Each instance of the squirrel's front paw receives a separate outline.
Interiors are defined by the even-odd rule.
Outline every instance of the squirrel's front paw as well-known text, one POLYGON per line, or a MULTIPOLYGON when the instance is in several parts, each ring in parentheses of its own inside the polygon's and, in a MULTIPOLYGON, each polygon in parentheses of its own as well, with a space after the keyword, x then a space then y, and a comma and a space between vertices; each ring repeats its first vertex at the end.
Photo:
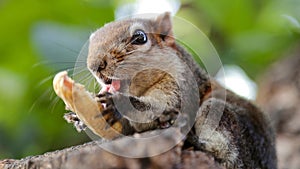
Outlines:
POLYGON ((73 124, 78 132, 80 132, 86 129, 87 127, 78 117, 76 114, 77 113, 71 112, 67 113, 64 114, 64 119, 69 123, 73 123, 73 124))
POLYGON ((104 117, 104 118, 107 122, 108 123, 107 127, 112 126, 118 121, 122 118, 122 116, 117 110, 114 104, 113 99, 114 101, 113 96, 112 94, 108 92, 103 92, 105 93, 98 94, 97 97, 98 98, 97 101, 101 103, 103 105, 104 109, 99 116, 104 117))
POLYGON ((176 110, 167 110, 169 111, 164 111, 160 116, 158 119, 159 120, 160 128, 167 128, 173 125, 178 115, 178 111, 176 110))

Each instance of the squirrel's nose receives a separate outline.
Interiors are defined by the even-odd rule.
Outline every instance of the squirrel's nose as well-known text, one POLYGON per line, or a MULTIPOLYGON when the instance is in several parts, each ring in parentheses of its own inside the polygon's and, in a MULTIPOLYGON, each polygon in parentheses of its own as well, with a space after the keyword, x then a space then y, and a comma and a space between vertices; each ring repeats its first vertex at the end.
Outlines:
POLYGON ((100 72, 105 69, 107 65, 107 61, 105 60, 101 60, 98 64, 97 70, 95 71, 100 72))
POLYGON ((105 60, 89 60, 88 62, 88 66, 91 71, 96 72, 101 72, 103 70, 107 67, 107 61, 105 60))

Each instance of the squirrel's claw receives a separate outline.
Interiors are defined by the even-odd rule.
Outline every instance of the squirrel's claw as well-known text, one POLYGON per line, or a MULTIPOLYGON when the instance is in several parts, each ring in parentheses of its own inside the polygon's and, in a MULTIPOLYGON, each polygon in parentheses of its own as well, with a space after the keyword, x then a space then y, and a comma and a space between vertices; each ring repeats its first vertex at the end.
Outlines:
POLYGON ((64 117, 65 120, 69 123, 73 123, 74 126, 78 132, 80 132, 86 129, 87 127, 78 117, 76 114, 77 113, 71 112, 67 113, 65 113, 63 117, 64 117))
POLYGON ((105 104, 105 108, 104 109, 99 116, 104 117, 108 124, 107 124, 106 128, 112 126, 122 118, 121 114, 118 112, 114 105, 113 100, 113 96, 112 94, 108 92, 103 92, 105 93, 98 94, 97 97, 98 98, 97 101, 103 104, 105 104))
POLYGON ((159 120, 160 128, 167 128, 173 125, 179 113, 179 111, 174 109, 175 110, 164 111, 158 119, 159 120))

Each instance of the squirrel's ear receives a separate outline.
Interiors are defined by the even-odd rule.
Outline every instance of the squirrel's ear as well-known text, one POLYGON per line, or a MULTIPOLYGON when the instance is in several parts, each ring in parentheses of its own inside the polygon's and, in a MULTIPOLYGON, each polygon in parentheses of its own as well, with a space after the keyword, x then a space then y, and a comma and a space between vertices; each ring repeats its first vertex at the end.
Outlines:
POLYGON ((175 41, 173 35, 172 25, 171 16, 170 12, 166 12, 162 14, 158 15, 155 21, 157 26, 156 29, 157 34, 160 35, 161 40, 165 41, 168 45, 174 45, 175 41))

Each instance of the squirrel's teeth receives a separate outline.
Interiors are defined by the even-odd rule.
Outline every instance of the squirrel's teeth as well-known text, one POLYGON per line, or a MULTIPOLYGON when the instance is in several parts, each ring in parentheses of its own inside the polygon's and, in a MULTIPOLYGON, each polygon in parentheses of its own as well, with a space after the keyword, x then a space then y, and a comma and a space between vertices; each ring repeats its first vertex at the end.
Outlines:
POLYGON ((115 93, 119 91, 120 89, 120 80, 112 80, 112 83, 107 85, 102 86, 102 87, 99 93, 101 94, 107 92, 111 93, 115 93))
POLYGON ((106 85, 102 86, 102 87, 99 93, 100 94, 107 92, 109 92, 111 87, 110 83, 109 85, 106 85))

